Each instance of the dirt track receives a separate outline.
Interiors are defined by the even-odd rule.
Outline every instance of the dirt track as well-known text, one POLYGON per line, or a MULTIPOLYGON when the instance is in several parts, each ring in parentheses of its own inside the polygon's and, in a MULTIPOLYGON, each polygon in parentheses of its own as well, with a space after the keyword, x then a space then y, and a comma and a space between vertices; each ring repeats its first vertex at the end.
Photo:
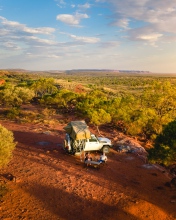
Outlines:
POLYGON ((39 220, 80 220, 85 219, 90 220, 94 219, 111 220, 133 220, 171 220, 176 219, 176 189, 165 185, 170 180, 168 176, 160 170, 152 166, 146 166, 140 158, 132 154, 119 153, 113 148, 108 155, 108 163, 99 169, 91 167, 84 167, 80 157, 66 155, 62 148, 64 134, 63 125, 59 125, 55 129, 37 125, 21 125, 2 121, 1 124, 8 129, 14 132, 15 139, 18 143, 12 160, 6 168, 2 170, 0 179, 6 182, 9 186, 10 190, 0 202, 0 220, 34 219, 39 220), (7 175, 8 173, 13 174, 16 178, 16 182, 10 181, 7 175))

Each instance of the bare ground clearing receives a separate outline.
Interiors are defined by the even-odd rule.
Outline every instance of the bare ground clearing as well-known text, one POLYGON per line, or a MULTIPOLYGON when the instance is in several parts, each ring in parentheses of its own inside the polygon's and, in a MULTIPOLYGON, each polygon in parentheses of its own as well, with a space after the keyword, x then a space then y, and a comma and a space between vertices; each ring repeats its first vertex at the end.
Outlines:
MULTIPOLYGON (((18 124, 6 121, 1 121, 0 123, 8 129, 14 132, 15 139, 18 143, 14 153, 13 158, 6 168, 2 169, 0 179, 8 184, 9 192, 0 200, 0 220, 15 220, 22 219, 27 220, 31 219, 44 220, 80 220, 85 219, 90 220, 94 219, 113 220, 172 220, 176 219, 176 189, 173 187, 169 187, 165 184, 170 181, 170 176, 155 167, 144 164, 143 160, 131 153, 120 153, 113 149, 108 155, 108 160, 107 164, 99 169, 91 167, 85 167, 79 156, 72 156, 66 155, 62 148, 64 134, 63 125, 59 124, 57 127, 27 124, 18 124), (9 173, 16 177, 16 182, 10 181, 8 174, 9 173)), ((106 135, 113 140, 114 136, 118 140, 118 133, 111 133, 107 131, 106 135)))

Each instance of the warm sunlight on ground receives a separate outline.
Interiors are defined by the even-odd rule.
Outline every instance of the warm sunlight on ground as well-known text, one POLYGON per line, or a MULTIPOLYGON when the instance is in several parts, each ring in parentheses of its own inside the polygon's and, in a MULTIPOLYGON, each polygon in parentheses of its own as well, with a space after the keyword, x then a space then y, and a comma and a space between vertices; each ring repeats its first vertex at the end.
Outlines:
MULTIPOLYGON (((165 186, 166 182, 170 181, 169 177, 159 170, 152 166, 144 166, 144 161, 135 155, 127 153, 120 153, 113 149, 108 155, 108 163, 98 169, 91 167, 85 167, 79 156, 72 156, 65 154, 62 148, 63 139, 65 134, 63 129, 64 125, 50 126, 26 124, 18 124, 2 121, 2 125, 14 132, 15 139, 18 143, 12 160, 6 168, 2 170, 1 180, 6 182, 9 188, 9 192, 1 200, 1 215, 3 220, 33 219, 52 220, 79 220, 86 219, 90 220, 94 219, 115 220, 174 220, 176 216, 175 202, 176 192, 175 188, 165 186), (16 178, 16 182, 10 181, 7 175, 9 173, 13 174, 16 178)), ((98 152, 95 156, 99 156, 98 152)))

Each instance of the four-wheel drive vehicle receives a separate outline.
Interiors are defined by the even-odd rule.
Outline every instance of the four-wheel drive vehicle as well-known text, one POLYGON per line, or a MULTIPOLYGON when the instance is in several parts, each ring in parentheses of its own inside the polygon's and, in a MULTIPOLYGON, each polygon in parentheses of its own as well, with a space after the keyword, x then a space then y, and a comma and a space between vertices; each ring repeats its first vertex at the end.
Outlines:
POLYGON ((65 128, 66 134, 64 142, 64 150, 65 150, 69 153, 74 154, 78 152, 85 151, 101 151, 105 153, 109 153, 110 147, 112 147, 111 141, 107 138, 101 137, 97 137, 93 134, 92 134, 88 128, 87 123, 86 125, 85 121, 71 121, 65 128))

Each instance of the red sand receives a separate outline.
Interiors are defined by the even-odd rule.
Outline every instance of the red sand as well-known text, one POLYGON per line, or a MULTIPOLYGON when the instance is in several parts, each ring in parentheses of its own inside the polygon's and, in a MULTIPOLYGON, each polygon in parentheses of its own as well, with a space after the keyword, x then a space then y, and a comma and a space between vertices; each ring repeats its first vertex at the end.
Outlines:
MULTIPOLYGON (((176 219, 176 188, 164 185, 171 180, 167 175, 160 170, 150 166, 144 166, 144 162, 138 157, 129 153, 119 153, 113 148, 108 155, 108 161, 106 165, 102 166, 98 169, 91 167, 85 167, 79 156, 72 156, 68 155, 63 151, 62 146, 64 135, 63 125, 59 125, 55 128, 29 124, 16 124, 1 120, 1 124, 8 129, 14 132, 15 139, 18 143, 14 153, 13 158, 6 168, 2 169, 0 179, 6 182, 10 190, 0 201, 0 220, 15 220, 22 219, 27 220, 31 219, 42 220, 81 220, 85 219, 90 220, 146 220, 171 220, 176 219), (8 172, 16 177, 16 182, 10 181, 7 176, 8 172)), ((111 135, 107 131, 107 136, 111 135)))

